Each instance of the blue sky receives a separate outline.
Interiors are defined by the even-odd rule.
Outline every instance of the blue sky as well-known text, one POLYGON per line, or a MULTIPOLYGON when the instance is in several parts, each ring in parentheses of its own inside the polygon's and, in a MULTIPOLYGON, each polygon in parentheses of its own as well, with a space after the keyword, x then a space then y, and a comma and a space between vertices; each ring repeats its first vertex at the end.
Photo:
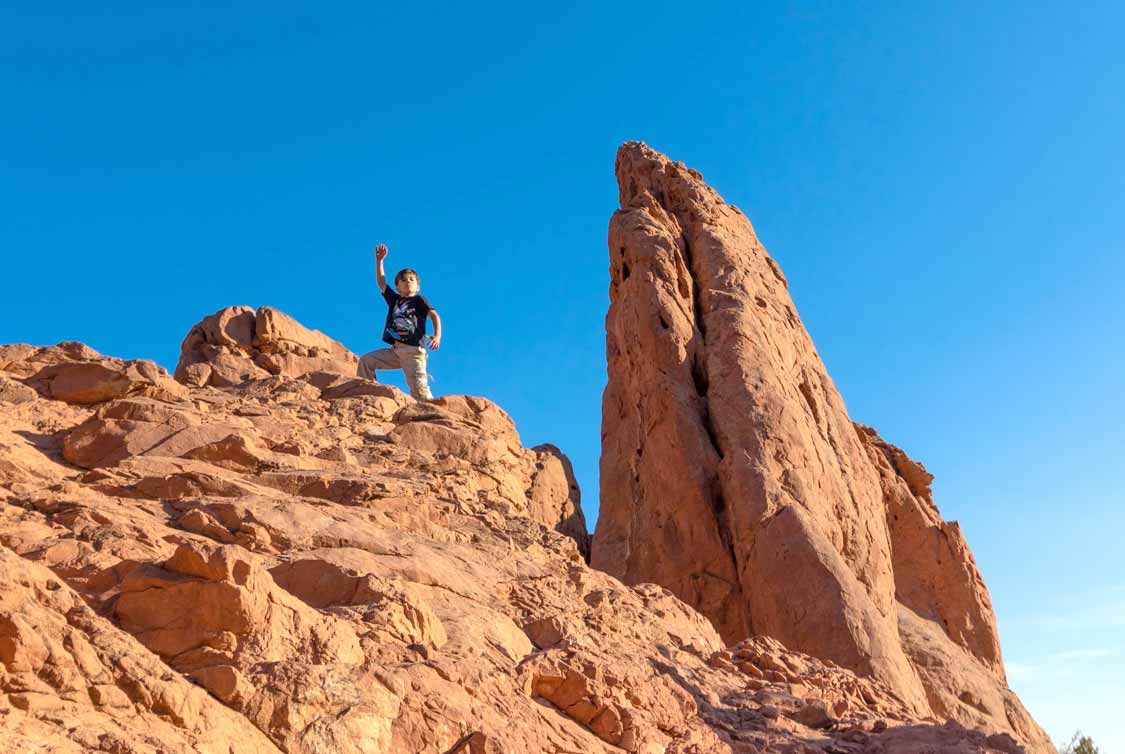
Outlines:
POLYGON ((6 114, 0 121, 0 238, 6 283, 0 302, 0 342, 81 339, 105 353, 175 365, 180 339, 197 319, 228 304, 273 305, 361 352, 376 345, 383 308, 375 287, 371 247, 381 240, 392 248, 388 267, 414 266, 445 323, 445 345, 431 361, 437 391, 485 395, 513 414, 526 443, 557 443, 575 463, 594 525, 607 289, 606 224, 616 202, 612 157, 622 140, 640 139, 699 170, 726 198, 744 209, 788 277, 798 308, 855 419, 873 425, 936 473, 935 494, 945 517, 960 520, 993 594, 1013 686, 1057 741, 1081 726, 1110 754, 1125 753, 1125 738, 1115 721, 1125 701, 1125 571, 1122 554, 1125 431, 1122 281, 1125 264, 1125 58, 1118 53, 1125 6, 1112 2, 701 3, 577 4, 547 9, 531 4, 228 3, 58 3, 0 10, 0 75, 6 114))

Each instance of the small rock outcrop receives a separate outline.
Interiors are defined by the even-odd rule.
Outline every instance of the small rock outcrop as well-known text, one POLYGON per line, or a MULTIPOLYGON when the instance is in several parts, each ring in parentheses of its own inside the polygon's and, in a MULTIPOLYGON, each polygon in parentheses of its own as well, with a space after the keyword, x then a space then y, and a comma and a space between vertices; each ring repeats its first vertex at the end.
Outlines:
POLYGON ((793 305, 785 276, 758 240, 748 219, 707 185, 699 174, 637 142, 619 149, 616 168, 621 200, 609 227, 611 287, 607 329, 608 384, 604 395, 600 510, 591 563, 629 583, 657 582, 706 615, 729 644, 760 634, 884 684, 912 714, 932 714, 1016 737, 1038 751, 1053 751, 1050 742, 1006 687, 996 627, 988 592, 958 526, 943 521, 932 501, 926 470, 864 426, 854 425, 793 305))
POLYGON ((0 369, 7 373, 0 382, 0 401, 24 402, 36 393, 45 398, 81 405, 91 405, 129 396, 174 400, 185 398, 188 392, 170 377, 165 369, 148 360, 125 360, 104 357, 93 349, 79 342, 65 342, 52 347, 34 347, 22 344, 0 346, 0 369))
POLYGON ((181 355, 174 373, 175 379, 187 385, 224 387, 238 384, 244 381, 274 375, 297 377, 313 372, 322 371, 356 375, 359 359, 341 344, 318 331, 307 329, 292 318, 271 307, 262 307, 256 311, 246 306, 225 307, 192 327, 181 346, 181 355))

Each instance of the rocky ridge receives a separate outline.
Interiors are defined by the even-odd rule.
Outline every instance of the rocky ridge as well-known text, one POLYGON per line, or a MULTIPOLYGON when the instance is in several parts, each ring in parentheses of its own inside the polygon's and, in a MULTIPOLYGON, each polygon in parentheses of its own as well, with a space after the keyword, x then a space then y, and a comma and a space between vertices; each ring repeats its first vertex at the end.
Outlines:
POLYGON ((788 295, 788 280, 757 238, 748 219, 711 189, 697 172, 634 141, 620 148, 616 165, 621 207, 610 221, 611 303, 606 322, 609 381, 604 396, 600 510, 591 563, 629 583, 658 582, 708 617, 729 644, 759 634, 886 684, 914 714, 928 714, 1010 734, 1037 751, 1054 751, 1049 740, 1007 687, 994 615, 986 587, 958 524, 943 522, 930 492, 931 477, 922 466, 864 426, 853 423, 788 295))
MULTIPOLYGON (((649 754, 1020 752, 1026 748, 988 716, 964 726, 884 681, 759 634, 725 643, 710 621, 667 589, 647 582, 630 586, 586 564, 589 545, 575 484, 565 457, 550 445, 525 449, 508 415, 486 399, 451 395, 423 405, 393 387, 355 378, 355 357, 339 344, 272 309, 233 307, 204 318, 185 338, 175 380, 152 362, 110 359, 81 344, 0 347, 0 751, 128 753, 555 754, 630 752, 649 754)), ((928 525, 936 548, 948 532, 927 503, 928 479, 873 436, 862 447, 870 463, 885 462, 883 496, 928 525)), ((900 599, 917 612, 915 647, 931 640, 951 667, 967 649, 934 635, 926 596, 956 581, 917 579, 900 599)), ((982 695, 996 689, 987 668, 979 680, 982 695)))

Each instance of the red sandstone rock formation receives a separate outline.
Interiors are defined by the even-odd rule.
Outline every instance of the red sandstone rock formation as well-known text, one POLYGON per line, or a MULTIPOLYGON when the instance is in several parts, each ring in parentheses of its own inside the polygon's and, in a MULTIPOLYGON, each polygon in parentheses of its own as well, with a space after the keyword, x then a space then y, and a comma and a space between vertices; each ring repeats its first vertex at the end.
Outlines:
POLYGON ((621 206, 610 222, 611 304, 607 319, 608 385, 604 394, 600 513, 591 563, 629 583, 657 582, 708 616, 728 643, 759 634, 884 683, 915 715, 929 712, 1018 737, 1040 751, 1051 751, 1050 742, 1006 687, 989 595, 957 525, 942 522, 929 494, 929 476, 923 468, 865 428, 854 425, 797 314, 781 270, 761 245, 746 217, 706 185, 698 173, 636 142, 620 149, 616 164, 621 206))
MULTIPOLYGON (((233 369, 217 388, 210 378, 230 367, 235 348, 201 349, 221 367, 189 371, 182 386, 147 366, 105 358, 77 343, 47 348, 0 346, 0 750, 57 754, 187 752, 203 754, 542 754, 547 753, 728 754, 820 752, 1021 752, 1009 736, 976 732, 917 713, 885 684, 757 636, 727 649, 707 619, 652 583, 631 588, 586 564, 572 533, 585 532, 566 459, 553 448, 524 449, 507 414, 483 399, 452 395, 424 405, 395 389, 329 370, 270 373, 233 369), (79 388, 56 391, 42 370, 73 362, 79 388)), ((938 644, 942 662, 959 663, 960 646, 938 644)))
POLYGON ((189 385, 212 385, 220 387, 237 384, 245 380, 273 375, 296 377, 315 371, 337 372, 350 375, 357 374, 358 358, 339 343, 317 331, 307 329, 288 316, 270 307, 263 307, 256 311, 245 305, 225 308, 205 318, 191 329, 182 344, 180 359, 175 371, 175 379, 189 385))

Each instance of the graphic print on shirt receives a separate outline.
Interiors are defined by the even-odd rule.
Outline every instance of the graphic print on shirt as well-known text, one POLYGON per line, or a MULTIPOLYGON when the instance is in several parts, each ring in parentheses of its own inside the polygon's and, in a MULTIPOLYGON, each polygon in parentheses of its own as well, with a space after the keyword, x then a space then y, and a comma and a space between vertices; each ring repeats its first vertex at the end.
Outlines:
POLYGON ((416 329, 418 324, 414 308, 406 298, 399 298, 392 308, 390 330, 391 336, 400 341, 406 341, 416 329))

